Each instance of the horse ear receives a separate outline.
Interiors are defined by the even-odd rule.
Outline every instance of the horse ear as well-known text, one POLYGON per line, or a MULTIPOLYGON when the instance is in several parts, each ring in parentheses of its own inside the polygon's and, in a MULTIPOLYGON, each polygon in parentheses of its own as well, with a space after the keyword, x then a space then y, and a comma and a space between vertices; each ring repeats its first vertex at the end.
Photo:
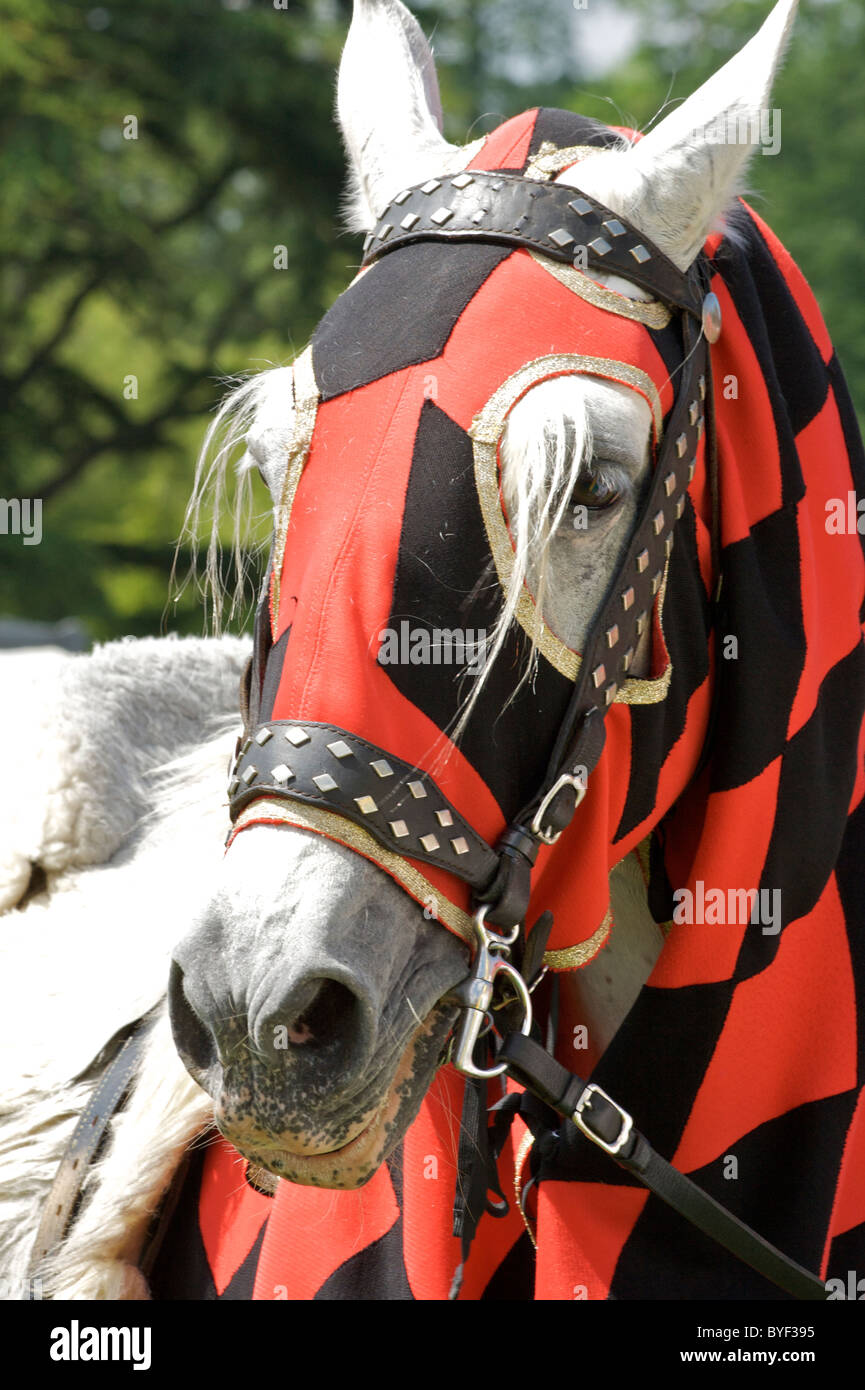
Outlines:
POLYGON ((346 217, 352 230, 367 231, 375 224, 376 216, 402 187, 414 184, 433 174, 455 172, 464 167, 475 147, 467 149, 449 144, 441 134, 442 116, 437 77, 432 53, 417 21, 398 0, 354 0, 353 18, 342 57, 338 81, 337 114, 350 161, 351 183, 346 217))
POLYGON ((776 154, 780 137, 780 113, 767 109, 773 79, 784 53, 795 15, 798 0, 779 0, 759 31, 732 59, 669 116, 626 151, 608 151, 585 160, 558 181, 573 184, 632 221, 684 271, 695 258, 709 232, 721 224, 725 207, 742 192, 742 181, 749 158, 760 143, 776 154))

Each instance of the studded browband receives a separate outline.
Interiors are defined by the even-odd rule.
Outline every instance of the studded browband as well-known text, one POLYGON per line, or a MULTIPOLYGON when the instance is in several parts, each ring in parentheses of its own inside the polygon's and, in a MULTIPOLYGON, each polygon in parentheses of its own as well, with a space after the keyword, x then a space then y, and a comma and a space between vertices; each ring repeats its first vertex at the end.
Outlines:
POLYGON ((364 264, 419 240, 483 240, 530 248, 558 260, 587 264, 619 273, 683 313, 684 358, 679 385, 646 502, 622 564, 587 639, 569 707, 557 737, 542 786, 491 848, 449 802, 429 775, 343 729, 304 720, 270 721, 240 741, 228 793, 232 821, 257 797, 284 799, 324 807, 364 827, 380 845, 404 857, 444 868, 471 886, 477 903, 488 903, 487 921, 506 928, 522 921, 528 908, 532 869, 541 845, 554 843, 572 818, 605 745, 604 716, 627 676, 663 579, 694 471, 710 387, 708 346, 720 333, 720 305, 706 290, 708 277, 702 256, 685 274, 625 219, 565 186, 540 184, 513 176, 475 172, 435 179, 397 194, 366 241, 364 264))

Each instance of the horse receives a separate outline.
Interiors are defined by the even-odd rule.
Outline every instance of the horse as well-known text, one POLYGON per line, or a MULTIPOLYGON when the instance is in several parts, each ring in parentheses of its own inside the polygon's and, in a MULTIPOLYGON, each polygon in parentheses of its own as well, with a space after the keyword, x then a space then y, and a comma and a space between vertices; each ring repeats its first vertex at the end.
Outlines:
POLYGON ((167 997, 88 1204, 44 1268, 50 1290, 85 1297, 207 1298, 773 1298, 778 1289, 614 1169, 634 1113, 654 1144, 742 1221, 823 1280, 861 1248, 862 1105, 856 1059, 855 951, 843 944, 858 909, 853 870, 862 817, 862 554, 857 535, 827 535, 824 500, 862 481, 861 451, 842 377, 812 296, 788 254, 738 195, 795 16, 795 0, 779 0, 756 36, 690 98, 642 137, 557 111, 531 110, 462 148, 445 141, 433 57, 418 25, 398 0, 358 0, 339 72, 338 113, 351 167, 350 226, 366 234, 364 265, 294 364, 253 377, 224 404, 200 462, 189 515, 221 487, 238 442, 243 477, 257 467, 274 503, 274 537, 242 694, 243 729, 231 775, 229 847, 173 952, 167 997), (523 1005, 516 1032, 529 1033, 531 1005, 513 947, 559 1067, 581 1061, 617 1118, 604 1158, 579 1134, 480 1059, 477 1028, 455 1053, 458 1020, 523 1005), (154 1104, 145 1079, 166 1063, 167 1019, 191 1089, 132 1202, 124 1173, 154 1104), (221 1136, 199 1148, 142 1274, 149 1221, 205 1112, 221 1136), (517 994, 471 1009, 482 947, 517 994), (827 1039, 823 1061, 796 1069, 802 1011, 827 1039), (594 703, 573 745, 568 710, 587 688, 594 703), (497 1115, 491 1161, 484 1111, 497 1115))

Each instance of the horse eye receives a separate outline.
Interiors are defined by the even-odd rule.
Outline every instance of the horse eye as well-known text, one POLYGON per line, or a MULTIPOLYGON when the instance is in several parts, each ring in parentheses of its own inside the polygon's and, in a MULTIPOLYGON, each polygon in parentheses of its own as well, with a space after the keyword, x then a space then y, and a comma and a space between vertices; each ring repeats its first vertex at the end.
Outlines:
POLYGON ((571 506, 581 505, 591 509, 602 510, 612 506, 622 494, 621 480, 612 473, 602 468, 578 480, 571 497, 571 506))

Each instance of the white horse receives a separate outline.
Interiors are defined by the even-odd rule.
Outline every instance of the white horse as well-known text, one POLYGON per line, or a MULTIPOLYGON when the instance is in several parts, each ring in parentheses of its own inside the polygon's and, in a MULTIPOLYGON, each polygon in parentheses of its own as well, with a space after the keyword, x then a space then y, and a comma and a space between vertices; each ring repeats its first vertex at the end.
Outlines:
MULTIPOLYGON (((95 980, 87 998, 103 998, 105 1009, 81 1019, 80 998, 58 984, 48 992, 69 1021, 45 1018, 41 1069, 26 1066, 33 1038, 19 1049, 26 1078, 19 1096, 5 1094, 2 1141, 13 1177, 3 1259, 14 1278, 22 1278, 37 1216, 35 1202, 91 1084, 69 1084, 114 1028, 158 999, 164 952, 184 917, 193 923, 174 950, 169 996, 175 1042, 195 1083, 177 1065, 163 1012, 126 1111, 115 1123, 113 1143, 92 1179, 83 1213, 45 1273, 53 1295, 84 1298, 147 1297, 136 1263, 145 1227, 185 1147, 213 1116, 238 1150, 293 1183, 349 1188, 366 1183, 406 1133, 434 1076, 455 1011, 439 1001, 466 975, 467 945, 426 916, 393 878, 339 843, 289 824, 245 829, 222 859, 225 740, 188 771, 195 804, 148 822, 151 798, 139 796, 143 772, 202 742, 203 719, 177 730, 167 689, 213 690, 212 714, 231 711, 239 651, 208 648, 206 674, 192 682, 176 644, 151 666, 159 644, 142 644, 131 713, 112 720, 88 708, 101 763, 110 752, 104 781, 89 761, 74 814, 100 817, 98 854, 89 854, 90 832, 70 829, 65 861, 26 846, 16 857, 7 907, 26 891, 29 862, 43 863, 55 892, 6 916, 8 930, 27 924, 27 968, 40 982, 46 959, 32 955, 30 923, 43 920, 62 937, 65 882, 88 916, 84 939, 100 954, 102 978, 130 983, 110 1009, 95 980), (134 759, 136 795, 121 823, 114 790, 127 784, 129 756, 134 759), (33 1151, 23 1154, 15 1104, 25 1104, 33 1151), (291 1047, 273 1050, 276 1025, 286 1029, 291 1047), (72 877, 52 883, 51 873, 75 868, 72 877), (76 872, 87 861, 106 865, 101 871, 76 872), (171 733, 155 737, 161 712, 171 733)), ((573 375, 535 386, 511 412, 503 444, 503 482, 516 550, 498 638, 515 614, 524 583, 537 595, 543 618, 569 649, 580 650, 633 526, 650 467, 651 410, 635 392, 593 376, 573 375), (574 530, 565 511, 577 485, 610 490, 613 505, 598 509, 589 530, 574 530), (592 459, 611 461, 602 478, 593 472, 592 459)), ((639 142, 591 154, 559 178, 627 218, 684 271, 715 227, 736 237, 734 205, 753 146, 715 142, 707 133, 730 118, 755 131, 793 22, 796 0, 780 0, 754 40, 639 142)), ((435 66, 420 29, 398 0, 358 0, 339 76, 339 113, 352 175, 351 225, 365 231, 400 188, 466 168, 478 146, 455 147, 443 140, 435 66)), ((663 943, 632 861, 622 863, 610 879, 619 934, 567 984, 599 1057, 638 993, 663 943)), ((285 481, 288 442, 293 436, 291 368, 279 368, 256 377, 227 402, 218 425, 230 424, 228 442, 216 459, 200 465, 192 512, 210 486, 222 485, 233 443, 246 440, 242 474, 258 466, 277 509, 285 481)), ((649 297, 624 279, 596 274, 596 281, 636 302, 649 297)), ((651 657, 648 629, 632 669, 645 674, 651 657)), ((65 778, 69 752, 61 723, 57 766, 65 778)))

